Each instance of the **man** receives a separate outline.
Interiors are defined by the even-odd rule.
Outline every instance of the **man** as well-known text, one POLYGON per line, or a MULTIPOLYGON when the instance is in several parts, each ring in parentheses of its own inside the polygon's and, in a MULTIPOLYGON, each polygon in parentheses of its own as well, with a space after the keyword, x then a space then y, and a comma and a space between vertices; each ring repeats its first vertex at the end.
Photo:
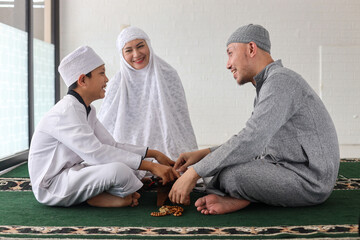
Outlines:
POLYGON ((220 146, 182 154, 177 161, 174 167, 181 172, 186 171, 174 184, 169 195, 170 199, 176 203, 189 204, 189 195, 199 177, 214 176, 207 186, 208 195, 199 199, 195 203, 197 210, 204 214, 221 214, 236 211, 247 206, 252 202, 260 202, 277 206, 302 206, 318 204, 323 202, 330 196, 337 177, 339 165, 339 149, 336 131, 332 121, 321 100, 312 89, 300 75, 282 66, 281 60, 274 61, 270 54, 271 46, 268 31, 260 25, 250 24, 239 28, 231 35, 227 43, 227 51, 228 57, 227 68, 231 71, 239 86, 250 82, 256 87, 256 94, 253 112, 244 129, 220 146))
POLYGON ((174 163, 162 153, 140 146, 117 143, 97 119, 95 108, 89 104, 93 101, 104 97, 106 85, 108 81, 103 60, 89 47, 85 46, 77 49, 63 59, 58 69, 65 83, 69 88, 68 94, 61 100, 46 114, 37 127, 32 139, 28 163, 33 192, 38 202, 51 206, 69 206, 86 201, 92 206, 103 207, 137 206, 140 195, 136 191, 141 188, 142 183, 136 176, 136 170, 147 170, 162 178, 164 184, 175 179, 178 175, 170 165, 174 163), (155 158, 163 165, 143 160, 145 158, 155 158))

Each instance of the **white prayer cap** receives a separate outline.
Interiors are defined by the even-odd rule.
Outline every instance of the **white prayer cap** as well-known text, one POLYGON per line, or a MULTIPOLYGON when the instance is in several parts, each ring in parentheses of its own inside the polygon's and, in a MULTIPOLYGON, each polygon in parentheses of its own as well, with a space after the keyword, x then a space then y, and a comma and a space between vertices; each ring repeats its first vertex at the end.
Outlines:
POLYGON ((58 68, 58 70, 67 86, 68 87, 78 80, 79 76, 83 74, 86 74, 98 67, 105 64, 103 60, 95 53, 93 49, 87 46, 81 46, 74 51, 67 55, 61 62, 58 68))

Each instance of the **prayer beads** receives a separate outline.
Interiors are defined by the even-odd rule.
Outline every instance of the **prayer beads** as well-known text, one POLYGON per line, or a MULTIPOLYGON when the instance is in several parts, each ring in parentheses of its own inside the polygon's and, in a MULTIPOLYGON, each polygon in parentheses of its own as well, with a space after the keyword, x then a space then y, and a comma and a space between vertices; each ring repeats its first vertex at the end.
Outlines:
POLYGON ((149 215, 157 217, 169 215, 171 214, 175 216, 181 216, 184 210, 182 207, 178 206, 173 206, 165 205, 160 208, 159 207, 159 212, 153 212, 149 215))

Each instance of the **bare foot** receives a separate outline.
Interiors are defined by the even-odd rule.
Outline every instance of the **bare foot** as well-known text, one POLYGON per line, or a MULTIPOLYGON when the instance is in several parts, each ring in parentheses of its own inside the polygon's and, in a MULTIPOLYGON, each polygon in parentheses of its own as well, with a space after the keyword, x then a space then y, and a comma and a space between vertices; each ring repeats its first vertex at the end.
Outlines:
POLYGON ((206 196, 201 198, 199 198, 195 203, 196 208, 197 206, 197 210, 206 215, 210 214, 214 215, 215 214, 223 214, 233 212, 241 209, 244 208, 250 204, 250 202, 246 200, 234 198, 227 196, 221 196, 214 194, 210 194, 206 196))
POLYGON ((131 195, 132 197, 132 202, 130 206, 133 207, 137 206, 139 204, 138 199, 139 199, 141 195, 138 193, 136 192, 131 195))
POLYGON ((87 201, 88 204, 95 207, 116 207, 137 206, 138 204, 138 199, 140 198, 140 194, 136 192, 125 197, 124 198, 112 195, 106 192, 104 192, 88 200, 87 201))

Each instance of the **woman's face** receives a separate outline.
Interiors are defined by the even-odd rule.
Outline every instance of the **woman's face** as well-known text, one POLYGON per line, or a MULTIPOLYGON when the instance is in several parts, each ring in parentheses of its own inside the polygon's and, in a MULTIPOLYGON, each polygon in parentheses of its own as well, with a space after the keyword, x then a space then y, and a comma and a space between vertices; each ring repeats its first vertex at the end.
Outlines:
POLYGON ((150 51, 146 42, 144 39, 135 39, 125 44, 125 45, 122 51, 123 52, 123 56, 127 63, 131 65, 133 68, 138 69, 142 69, 147 66, 149 62, 150 52, 150 51))

